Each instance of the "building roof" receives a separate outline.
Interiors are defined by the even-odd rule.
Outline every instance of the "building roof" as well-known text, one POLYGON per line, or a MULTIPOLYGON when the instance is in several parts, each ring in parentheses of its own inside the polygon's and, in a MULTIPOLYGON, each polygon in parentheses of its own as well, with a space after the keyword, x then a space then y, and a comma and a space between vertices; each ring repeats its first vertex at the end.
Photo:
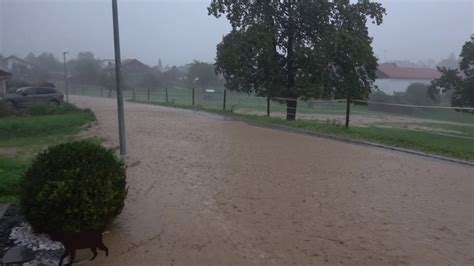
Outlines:
POLYGON ((136 59, 127 59, 123 61, 122 62, 122 66, 126 66, 128 65, 142 68, 147 69, 149 69, 149 66, 136 59))
POLYGON ((0 69, 0 80, 4 80, 3 79, 11 77, 12 75, 11 73, 0 69))
POLYGON ((38 67, 36 65, 30 62, 26 61, 25 60, 12 55, 12 56, 7 57, 3 59, 4 62, 9 61, 7 60, 13 59, 17 61, 22 62, 24 64, 30 65, 34 67, 38 67))
MULTIPOLYGON (((126 59, 122 61, 121 65, 123 70, 126 71, 145 71, 150 69, 151 68, 147 65, 136 59, 126 59)), ((115 68, 115 64, 113 61, 112 63, 105 66, 104 67, 104 71, 113 71, 115 68)))
POLYGON ((393 63, 385 63, 379 65, 377 71, 377 78, 382 79, 416 79, 431 80, 439 78, 442 74, 435 69, 427 68, 400 67, 393 63))

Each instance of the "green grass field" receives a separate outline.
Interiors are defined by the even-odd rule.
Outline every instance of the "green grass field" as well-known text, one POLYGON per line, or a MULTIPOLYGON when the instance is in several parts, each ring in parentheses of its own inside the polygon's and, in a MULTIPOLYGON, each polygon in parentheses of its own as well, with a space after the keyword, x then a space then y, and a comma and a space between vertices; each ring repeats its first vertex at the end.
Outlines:
POLYGON ((9 202, 14 202, 16 199, 17 190, 20 177, 28 167, 28 163, 26 160, 17 158, 12 158, 4 156, 0 156, 0 203, 9 202))
POLYGON ((282 125, 290 127, 299 128, 334 135, 347 137, 355 139, 368 141, 404 148, 415 150, 467 160, 474 160, 474 139, 460 138, 435 134, 428 132, 410 130, 398 128, 364 127, 351 127, 347 130, 345 127, 311 121, 287 121, 283 119, 257 116, 246 116, 243 118, 265 123, 282 125))
POLYGON ((94 114, 90 111, 74 110, 67 110, 56 114, 52 114, 29 116, 15 116, 0 118, 0 203, 7 202, 14 202, 16 199, 16 195, 19 179, 28 166, 30 161, 37 152, 43 149, 47 146, 61 143, 73 140, 75 136, 82 128, 86 124, 95 120, 94 114))

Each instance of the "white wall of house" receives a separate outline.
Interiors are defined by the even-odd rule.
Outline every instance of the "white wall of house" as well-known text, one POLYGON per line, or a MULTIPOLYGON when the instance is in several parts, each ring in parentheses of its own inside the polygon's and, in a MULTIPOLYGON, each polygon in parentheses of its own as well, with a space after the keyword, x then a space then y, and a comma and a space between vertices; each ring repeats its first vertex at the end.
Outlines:
POLYGON ((10 58, 7 60, 5 60, 5 65, 7 69, 8 70, 12 70, 13 66, 16 64, 20 65, 24 65, 27 69, 31 69, 33 66, 30 64, 28 64, 23 61, 19 60, 15 58, 10 58))
POLYGON ((432 81, 430 80, 418 79, 377 79, 374 84, 378 86, 378 89, 386 93, 387 94, 392 95, 396 91, 405 91, 410 84, 415 83, 419 83, 428 84, 432 81))
POLYGON ((0 94, 5 94, 6 92, 6 80, 4 79, 2 80, 0 80, 0 94))

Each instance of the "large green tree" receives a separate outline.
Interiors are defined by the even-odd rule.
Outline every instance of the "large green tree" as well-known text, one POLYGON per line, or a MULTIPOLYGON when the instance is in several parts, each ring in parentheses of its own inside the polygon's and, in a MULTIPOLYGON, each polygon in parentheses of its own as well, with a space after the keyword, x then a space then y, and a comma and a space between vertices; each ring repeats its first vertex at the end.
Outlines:
POLYGON ((429 95, 434 98, 437 94, 443 93, 452 92, 451 103, 452 106, 465 107, 474 107, 474 37, 472 40, 465 43, 460 56, 460 60, 459 69, 449 69, 442 67, 437 69, 443 74, 440 78, 432 81, 429 88, 429 95))
POLYGON ((220 0, 213 0, 208 8, 209 14, 218 18, 224 14, 233 28, 217 46, 216 67, 217 72, 222 73, 230 90, 252 93, 261 96, 287 98, 287 120, 295 120, 298 98, 324 97, 322 98, 347 97, 367 98, 373 85, 377 61, 373 53, 366 23, 369 17, 376 24, 381 24, 385 9, 378 3, 371 3, 367 0, 352 4, 349 0, 319 1, 306 0, 296 1, 282 1, 264 0, 257 1, 241 0, 230 1, 220 0))

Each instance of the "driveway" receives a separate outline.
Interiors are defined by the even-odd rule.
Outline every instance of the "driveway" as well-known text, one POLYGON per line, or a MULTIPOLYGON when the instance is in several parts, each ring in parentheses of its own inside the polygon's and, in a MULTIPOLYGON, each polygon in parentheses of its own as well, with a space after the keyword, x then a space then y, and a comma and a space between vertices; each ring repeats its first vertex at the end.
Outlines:
MULTIPOLYGON (((108 258, 101 254, 91 265, 320 265, 327 264, 372 265, 474 265, 474 168, 461 165, 378 148, 352 144, 249 125, 242 122, 226 120, 221 117, 199 112, 132 103, 125 103, 128 152, 128 176, 129 194, 124 211, 117 219, 110 233, 104 238, 111 252, 108 258)), ((88 135, 104 138, 107 145, 116 146, 118 142, 116 103, 114 99, 71 96, 71 101, 82 107, 91 108, 97 115, 98 123, 88 130, 88 135)))

